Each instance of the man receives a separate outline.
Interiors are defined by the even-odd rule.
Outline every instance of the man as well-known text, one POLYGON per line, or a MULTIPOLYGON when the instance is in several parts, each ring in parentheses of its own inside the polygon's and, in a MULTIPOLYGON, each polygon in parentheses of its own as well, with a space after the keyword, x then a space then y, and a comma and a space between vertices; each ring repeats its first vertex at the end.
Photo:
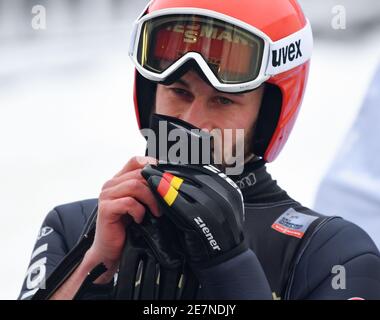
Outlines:
MULTIPOLYGON (((49 213, 43 225, 20 297, 24 299, 34 297, 43 278, 55 277, 77 246, 78 240, 85 242, 88 236, 80 236, 94 209, 98 205, 94 239, 77 264, 70 264, 49 299, 72 299, 81 291, 86 298, 112 297, 113 279, 117 271, 121 274, 128 264, 124 264, 123 249, 133 234, 125 230, 131 216, 137 226, 149 215, 157 223, 168 217, 171 222, 171 231, 176 232, 185 259, 202 287, 202 297, 208 299, 380 299, 380 258, 378 250, 365 232, 351 223, 337 217, 325 217, 304 207, 286 194, 266 172, 265 163, 274 160, 286 142, 299 110, 306 85, 312 44, 311 28, 295 0, 241 0, 237 2, 228 0, 213 1, 197 0, 157 0, 151 2, 136 23, 130 54, 136 66, 135 91, 135 106, 140 129, 149 128, 153 113, 174 117, 203 129, 244 129, 245 162, 242 174, 227 177, 213 166, 173 165, 157 165, 157 160, 149 157, 133 157, 118 174, 105 183, 99 198, 59 206, 49 213)), ((152 246, 161 250, 160 238, 147 237, 152 246)), ((221 166, 227 169, 225 158, 221 166)))

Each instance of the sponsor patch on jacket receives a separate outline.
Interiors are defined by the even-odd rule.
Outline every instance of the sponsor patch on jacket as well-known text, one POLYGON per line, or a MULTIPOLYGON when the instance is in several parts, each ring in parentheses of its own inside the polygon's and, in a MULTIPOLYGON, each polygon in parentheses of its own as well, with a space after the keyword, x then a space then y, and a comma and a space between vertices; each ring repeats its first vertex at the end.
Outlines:
POLYGON ((304 235, 306 231, 313 221, 319 217, 308 215, 298 212, 292 208, 290 208, 282 214, 273 224, 271 228, 281 233, 301 239, 304 235))

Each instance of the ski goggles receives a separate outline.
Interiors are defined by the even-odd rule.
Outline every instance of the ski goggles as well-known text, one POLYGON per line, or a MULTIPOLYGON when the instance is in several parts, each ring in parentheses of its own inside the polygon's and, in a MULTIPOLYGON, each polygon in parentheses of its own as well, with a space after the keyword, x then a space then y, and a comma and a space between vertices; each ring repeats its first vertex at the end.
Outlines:
POLYGON ((190 60, 194 60, 198 65, 213 87, 219 91, 233 93, 246 91, 255 89, 274 75, 290 70, 304 63, 310 59, 313 44, 312 31, 308 20, 304 28, 293 34, 277 41, 273 41, 263 32, 244 22, 210 10, 189 8, 176 8, 161 10, 141 16, 135 23, 129 53, 139 73, 146 78, 155 82, 164 82, 190 60))

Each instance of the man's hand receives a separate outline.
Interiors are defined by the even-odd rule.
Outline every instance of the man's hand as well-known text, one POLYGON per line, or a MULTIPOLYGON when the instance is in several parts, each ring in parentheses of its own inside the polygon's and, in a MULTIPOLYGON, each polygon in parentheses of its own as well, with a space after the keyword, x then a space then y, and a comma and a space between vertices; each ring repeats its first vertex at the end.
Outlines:
POLYGON ((179 231, 179 236, 190 263, 196 270, 216 265, 228 260, 247 250, 244 240, 242 224, 244 217, 243 197, 239 189, 233 181, 213 166, 190 166, 161 164, 157 166, 146 166, 142 173, 161 204, 163 213, 173 222, 179 231))
POLYGON ((98 263, 103 262, 109 271, 98 279, 96 283, 106 283, 111 279, 118 266, 126 236, 125 228, 132 218, 137 223, 142 223, 146 209, 145 206, 151 211, 154 216, 159 216, 159 210, 155 198, 141 174, 142 168, 148 164, 155 164, 157 160, 147 157, 134 157, 126 164, 124 168, 111 179, 104 184, 98 202, 98 213, 97 217, 95 238, 93 244, 87 253, 85 259, 98 263))

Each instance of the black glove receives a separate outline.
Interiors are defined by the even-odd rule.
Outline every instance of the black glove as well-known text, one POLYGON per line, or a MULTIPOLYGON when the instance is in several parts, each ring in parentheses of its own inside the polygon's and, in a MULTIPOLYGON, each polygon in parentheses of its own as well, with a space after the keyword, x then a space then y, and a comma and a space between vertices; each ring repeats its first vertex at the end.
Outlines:
POLYGON ((127 229, 127 238, 122 255, 116 284, 114 294, 114 299, 123 300, 180 300, 195 299, 199 288, 199 283, 189 267, 185 264, 185 260, 178 245, 178 240, 173 232, 174 226, 166 217, 156 218, 147 210, 143 222, 140 224, 132 223, 127 229))
POLYGON ((163 213, 172 221, 176 228, 184 251, 191 266, 196 269, 201 269, 216 265, 228 260, 245 251, 247 247, 244 238, 242 223, 244 219, 244 209, 243 198, 240 190, 233 181, 215 167, 211 166, 201 166, 161 164, 157 166, 147 166, 143 169, 142 174, 159 201, 163 213))

